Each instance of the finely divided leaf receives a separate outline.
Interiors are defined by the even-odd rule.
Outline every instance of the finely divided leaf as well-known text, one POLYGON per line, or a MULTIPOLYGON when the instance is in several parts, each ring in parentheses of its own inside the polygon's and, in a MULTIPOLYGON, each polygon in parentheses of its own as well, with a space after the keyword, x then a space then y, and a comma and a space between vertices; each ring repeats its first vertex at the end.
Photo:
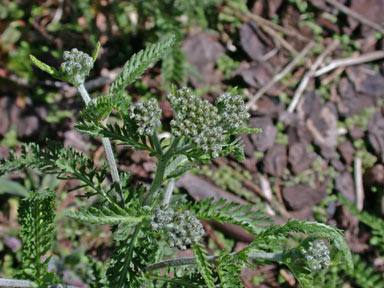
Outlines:
POLYGON ((22 263, 24 268, 20 275, 23 279, 27 279, 33 281, 40 287, 47 287, 48 284, 53 284, 57 280, 53 272, 48 272, 48 263, 51 257, 46 255, 52 250, 52 243, 55 233, 55 197, 55 193, 51 191, 40 193, 36 191, 32 191, 29 197, 22 200, 18 211, 19 222, 22 228, 20 234, 23 243, 22 250, 22 263))
POLYGON ((83 222, 86 222, 96 224, 110 224, 114 225, 121 224, 133 226, 143 221, 144 216, 133 216, 129 214, 129 212, 124 209, 116 207, 110 209, 106 207, 99 209, 92 207, 87 210, 81 210, 77 212, 68 212, 67 216, 83 222))
POLYGON ((143 74, 148 68, 150 64, 155 62, 159 60, 175 42, 175 37, 172 35, 154 44, 150 45, 136 54, 133 55, 125 64, 122 71, 115 81, 112 83, 109 94, 113 96, 119 95, 123 90, 127 86, 133 82, 143 74))
POLYGON ((253 234, 257 234, 260 232, 260 228, 256 227, 256 225, 271 221, 259 212, 251 210, 252 206, 250 205, 242 205, 233 201, 228 203, 225 199, 221 199, 215 202, 214 198, 210 198, 191 205, 185 209, 190 209, 193 214, 197 217, 207 220, 215 220, 221 223, 228 223, 240 226, 247 231, 253 234))
POLYGON ((196 262, 199 268, 199 270, 202 276, 203 277, 208 288, 215 288, 213 273, 211 268, 211 264, 209 263, 207 253, 203 246, 201 244, 197 244, 192 246, 193 251, 196 262))
POLYGON ((46 72, 56 78, 58 78, 59 73, 58 72, 55 68, 52 67, 47 64, 46 64, 39 60, 35 57, 32 55, 30 55, 30 58, 33 63, 40 69, 45 72, 46 72))

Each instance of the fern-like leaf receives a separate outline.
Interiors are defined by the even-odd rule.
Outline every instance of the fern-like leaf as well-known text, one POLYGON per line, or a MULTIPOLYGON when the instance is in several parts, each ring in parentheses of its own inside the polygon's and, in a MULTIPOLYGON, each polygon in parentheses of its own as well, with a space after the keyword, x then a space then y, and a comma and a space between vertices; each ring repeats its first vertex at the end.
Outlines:
POLYGON ((380 251, 384 252, 384 220, 383 220, 379 218, 374 215, 364 211, 360 211, 350 202, 343 196, 340 195, 339 198, 343 205, 347 207, 349 211, 359 219, 359 221, 363 223, 372 229, 372 234, 374 235, 371 239, 372 244, 380 249, 380 251))
POLYGON ((143 272, 145 272, 148 263, 153 263, 155 259, 155 253, 158 248, 158 245, 155 236, 147 229, 144 231, 143 236, 139 237, 141 226, 141 224, 138 224, 133 233, 126 237, 125 241, 118 241, 107 272, 107 277, 109 281, 109 287, 130 288, 141 288, 144 280, 143 272))
POLYGON ((165 55, 162 60, 162 71, 161 73, 163 85, 169 90, 171 84, 177 84, 180 88, 186 84, 188 75, 188 61, 185 52, 181 50, 180 45, 173 45, 172 52, 165 55))
MULTIPOLYGON (((312 240, 324 238, 328 240, 343 256, 347 269, 353 271, 353 263, 351 254, 348 246, 344 238, 341 230, 326 225, 321 223, 295 220, 291 220, 283 225, 273 225, 266 227, 263 231, 256 235, 254 241, 246 248, 241 251, 241 253, 248 253, 268 247, 271 242, 289 238, 291 233, 302 233, 308 235, 312 240)), ((303 269, 302 265, 294 265, 295 263, 290 255, 286 254, 282 259, 282 263, 286 264, 291 270, 293 272, 303 288, 311 288, 313 278, 310 271, 303 269)))
POLYGON ((81 210, 77 212, 71 212, 67 213, 67 216, 83 222, 86 222, 94 224, 108 224, 115 225, 122 224, 127 225, 131 227, 143 221, 144 216, 134 216, 130 214, 127 210, 117 207, 119 206, 115 206, 111 209, 106 207, 101 208, 97 208, 91 207, 86 210, 81 210))
POLYGON ((148 68, 150 64, 158 61, 168 50, 173 45, 175 41, 175 37, 171 35, 166 38, 162 40, 157 43, 150 45, 136 54, 133 55, 125 64, 122 71, 115 81, 112 83, 109 94, 114 97, 120 94, 128 85, 132 83, 144 73, 148 68))
POLYGON ((211 268, 211 265, 208 260, 208 256, 206 251, 203 246, 204 245, 198 244, 192 246, 193 251, 196 262, 199 268, 199 270, 208 288, 215 288, 214 280, 213 276, 213 272, 211 268))
POLYGON ((47 147, 42 149, 37 143, 23 144, 21 151, 21 156, 18 157, 11 151, 9 159, 0 159, 0 175, 7 173, 20 171, 26 168, 35 168, 47 174, 58 174, 58 178, 63 179, 76 179, 82 181, 83 183, 73 189, 81 188, 87 186, 95 190, 95 193, 89 193, 85 196, 91 196, 96 193, 106 197, 106 193, 101 186, 106 176, 107 168, 105 164, 99 169, 95 169, 95 165, 93 160, 85 155, 73 150, 71 147, 64 148, 54 142, 48 141, 47 143, 47 147))
POLYGON ((228 203, 225 199, 221 199, 216 202, 211 198, 199 202, 194 204, 188 204, 186 209, 190 209, 193 214, 197 217, 207 220, 215 220, 221 223, 228 223, 240 226, 247 231, 255 235, 260 232, 260 228, 258 228, 254 225, 270 222, 270 220, 264 216, 259 212, 255 211, 251 211, 252 205, 242 205, 238 203, 234 202, 228 203))
POLYGON ((240 287, 238 288, 244 287, 243 283, 239 277, 242 272, 242 268, 246 262, 248 257, 243 254, 235 255, 237 254, 231 254, 227 251, 223 250, 216 261, 217 262, 216 266, 216 270, 220 280, 221 287, 225 288, 240 287))
POLYGON ((19 276, 27 280, 33 281, 40 287, 47 287, 48 284, 54 284, 57 279, 53 272, 48 272, 48 263, 51 256, 48 255, 52 248, 52 243, 55 232, 55 227, 54 223, 55 217, 55 193, 51 191, 40 193, 36 191, 32 191, 29 197, 22 200, 18 211, 19 215, 19 222, 22 228, 20 234, 23 243, 22 250, 22 261, 24 268, 19 276))

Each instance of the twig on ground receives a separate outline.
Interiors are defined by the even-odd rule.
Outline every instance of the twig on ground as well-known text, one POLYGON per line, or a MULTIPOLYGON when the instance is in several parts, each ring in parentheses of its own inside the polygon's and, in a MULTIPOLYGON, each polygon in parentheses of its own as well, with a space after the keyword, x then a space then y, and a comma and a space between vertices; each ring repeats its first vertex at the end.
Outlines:
POLYGON ((293 276, 291 276, 293 275, 288 273, 283 269, 282 268, 279 272, 282 277, 288 282, 289 286, 294 287, 296 282, 293 276))
POLYGON ((296 56, 298 53, 298 51, 288 42, 275 31, 275 30, 268 26, 264 25, 265 26, 260 25, 261 28, 274 39, 283 47, 287 49, 292 55, 296 56))
POLYGON ((384 27, 381 26, 372 21, 356 12, 353 10, 340 3, 339 1, 335 0, 324 0, 328 3, 332 5, 344 13, 354 18, 363 24, 364 24, 374 29, 383 34, 384 34, 384 27))
POLYGON ((232 7, 230 7, 230 9, 234 14, 240 18, 242 18, 248 23, 250 19, 254 21, 258 24, 263 27, 268 26, 273 29, 286 35, 289 36, 295 37, 295 39, 305 42, 308 42, 312 40, 300 34, 297 30, 291 29, 286 28, 276 24, 262 17, 255 14, 253 14, 249 12, 241 12, 236 9, 232 7), (244 17, 249 18, 248 21, 244 19, 244 17))
POLYGON ((247 187, 258 194, 261 198, 262 199, 266 201, 270 204, 272 208, 278 211, 284 216, 288 218, 290 217, 290 216, 285 209, 281 207, 279 203, 275 203, 274 201, 267 198, 264 194, 262 190, 258 185, 244 177, 243 175, 228 165, 222 160, 221 159, 217 159, 213 161, 221 166, 223 166, 229 169, 233 175, 234 175, 240 179, 246 187, 247 187))
POLYGON ((335 70, 335 71, 325 78, 321 80, 321 85, 324 86, 328 85, 329 84, 342 73, 344 72, 345 68, 346 67, 339 67, 339 68, 335 70))
POLYGON ((246 108, 249 110, 257 101, 260 98, 276 83, 282 79, 285 75, 292 71, 299 61, 305 57, 315 44, 312 40, 311 42, 307 44, 303 50, 288 64, 281 72, 277 74, 264 86, 258 91, 246 105, 246 108))
POLYGON ((356 197, 357 201, 356 202, 357 209, 360 211, 363 209, 364 195, 362 169, 362 159, 358 157, 356 157, 354 161, 354 175, 355 181, 356 197))
POLYGON ((327 46, 325 50, 319 55, 314 63, 311 67, 305 74, 297 89, 291 102, 287 110, 288 112, 293 113, 298 103, 301 96, 305 90, 310 80, 313 76, 316 70, 321 64, 324 60, 326 56, 336 49, 339 44, 339 40, 335 38, 329 46, 327 46))
MULTIPOLYGON (((266 176, 260 174, 259 177, 259 179, 262 191, 264 195, 269 202, 269 203, 273 202, 273 198, 272 191, 270 184, 266 176)), ((271 215, 276 215, 272 208, 269 204, 266 204, 267 213, 271 215)))
POLYGON ((254 20, 261 28, 281 45, 294 55, 297 56, 298 52, 295 48, 282 37, 269 25, 264 21, 255 20, 260 18, 258 18, 254 19, 253 14, 244 14, 241 12, 235 9, 231 9, 231 11, 233 11, 235 15, 242 19, 242 21, 247 22, 251 22, 251 20, 254 20))
POLYGON ((336 59, 326 66, 318 70, 314 73, 314 77, 317 77, 335 69, 341 67, 356 65, 368 62, 374 61, 379 59, 384 58, 384 51, 376 51, 368 53, 367 53, 360 56, 341 59, 336 59))

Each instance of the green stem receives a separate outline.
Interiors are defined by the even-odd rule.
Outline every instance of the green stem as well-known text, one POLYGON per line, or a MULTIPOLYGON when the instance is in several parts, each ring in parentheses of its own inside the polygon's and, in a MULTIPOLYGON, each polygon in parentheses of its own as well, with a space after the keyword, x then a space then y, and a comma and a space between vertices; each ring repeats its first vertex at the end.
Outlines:
MULTIPOLYGON (((150 271, 163 268, 170 267, 188 265, 192 265, 196 264, 196 259, 193 257, 185 257, 187 258, 182 258, 172 259, 161 261, 147 266, 147 270, 150 271)), ((252 259, 258 260, 273 261, 277 261, 277 262, 281 260, 283 253, 281 252, 274 253, 262 252, 255 252, 249 254, 249 258, 252 259)), ((209 262, 212 262, 218 258, 218 256, 209 256, 208 259, 209 262)), ((234 253, 235 256, 238 253, 234 253)))
POLYGON ((167 151, 162 158, 158 159, 158 163, 157 164, 155 177, 148 191, 147 195, 144 200, 144 205, 148 205, 153 199, 154 194, 159 190, 164 180, 165 171, 170 160, 174 155, 174 150, 177 145, 179 141, 179 139, 175 139, 170 146, 167 151))
POLYGON ((157 154, 161 157, 163 156, 163 151, 158 137, 156 132, 154 132, 153 135, 150 136, 150 140, 151 140, 154 146, 153 148, 154 148, 157 154))
POLYGON ((192 284, 181 279, 169 278, 164 276, 147 273, 144 275, 148 278, 156 280, 173 283, 184 286, 184 287, 199 288, 199 286, 192 284))
MULTIPOLYGON (((143 222, 141 222, 136 226, 130 242, 129 245, 129 247, 127 253, 125 257, 123 271, 121 271, 121 275, 124 275, 122 279, 121 277, 120 280, 126 278, 127 271, 131 264, 131 262, 133 255, 133 251, 135 247, 136 241, 142 226, 143 222)), ((123 283, 120 283, 121 286, 118 287, 123 287, 123 283)))
MULTIPOLYGON (((118 202, 119 200, 122 204, 124 201, 124 196, 123 198, 121 183, 116 163, 109 138, 102 137, 102 141, 106 154, 107 162, 109 166, 113 182, 115 183, 119 193, 119 197, 118 202)), ((86 106, 88 106, 88 105, 91 100, 91 99, 88 93, 83 84, 77 87, 77 88, 86 106)))
POLYGON ((175 184, 176 183, 172 180, 168 183, 167 187, 166 192, 164 196, 164 201, 163 199, 162 205, 167 206, 169 204, 173 191, 175 184))

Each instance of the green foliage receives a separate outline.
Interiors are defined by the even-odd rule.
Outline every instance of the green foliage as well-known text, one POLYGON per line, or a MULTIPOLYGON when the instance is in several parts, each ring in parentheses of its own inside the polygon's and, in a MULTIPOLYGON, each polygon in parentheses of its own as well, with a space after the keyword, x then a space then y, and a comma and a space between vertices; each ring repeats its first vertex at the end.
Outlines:
POLYGON ((144 228, 143 235, 139 237, 141 226, 143 224, 139 224, 131 235, 126 235, 125 239, 117 242, 107 273, 107 279, 108 277, 110 287, 135 288, 141 288, 144 280, 144 276, 141 272, 146 270, 147 265, 154 262, 155 252, 158 248, 156 239, 150 230, 144 228))
POLYGON ((172 35, 155 44, 150 45, 145 49, 135 54, 124 64, 122 72, 120 74, 112 84, 109 92, 111 96, 115 96, 122 93, 123 89, 133 82, 143 74, 148 68, 150 64, 156 62, 171 48, 175 41, 175 37, 172 35))
POLYGON ((367 262, 361 257, 357 254, 354 254, 352 258, 354 265, 354 270, 347 269, 347 265, 341 261, 340 265, 336 265, 332 266, 327 270, 322 271, 316 274, 314 281, 313 287, 320 288, 336 288, 341 287, 344 285, 348 285, 352 287, 369 288, 380 287, 384 287, 384 278, 382 274, 374 271, 374 270, 371 266, 371 262, 367 262))
POLYGON ((208 288, 215 288, 213 273, 211 268, 211 264, 208 262, 208 258, 207 253, 203 246, 201 244, 197 244, 197 245, 192 246, 193 251, 197 264, 199 268, 199 271, 204 279, 205 283, 206 284, 208 288))
POLYGON ((67 216, 83 222, 86 222, 94 224, 109 224, 113 225, 122 224, 125 226, 130 225, 128 226, 133 226, 143 221, 145 216, 137 216, 131 215, 132 211, 128 211, 117 206, 110 209, 106 207, 102 208, 97 208, 91 207, 86 210, 81 210, 77 212, 71 212, 67 214, 67 216))
POLYGON ((185 52, 181 50, 180 45, 175 45, 172 49, 171 53, 166 54, 162 59, 162 75, 161 73, 163 85, 167 90, 170 90, 170 83, 176 84, 180 87, 184 86, 185 84, 191 68, 188 64, 187 59, 185 52))
POLYGON ((372 266, 361 259, 358 254, 355 254, 353 258, 354 265, 355 269, 354 271, 346 269, 344 270, 347 276, 352 279, 352 280, 358 287, 365 288, 384 287, 384 278, 382 274, 375 272, 372 266))
POLYGON ((218 276, 221 284, 223 288, 244 287, 244 286, 239 276, 241 275, 243 266, 248 264, 247 262, 248 258, 247 255, 241 254, 240 255, 228 253, 230 251, 223 250, 216 261, 216 265, 215 265, 218 276))
MULTIPOLYGON (((245 122, 248 117, 242 97, 233 90, 219 96, 215 106, 195 95, 187 87, 169 94, 170 103, 176 114, 170 139, 160 139, 155 132, 160 129, 159 120, 161 113, 154 98, 146 102, 152 105, 137 104, 133 106, 123 94, 125 87, 140 77, 149 66, 165 55, 175 42, 175 36, 170 36, 133 55, 125 64, 123 70, 112 85, 108 95, 89 101, 89 97, 82 84, 78 88, 88 108, 82 113, 83 121, 76 126, 78 130, 94 136, 101 136, 138 150, 147 150, 157 161, 154 179, 148 189, 142 185, 129 186, 129 174, 120 174, 122 180, 115 180, 117 171, 114 175, 114 183, 108 186, 106 165, 96 169, 92 159, 69 148, 63 148, 48 141, 45 149, 36 144, 23 145, 21 153, 18 157, 12 152, 9 159, 0 160, 0 175, 14 171, 21 171, 27 168, 35 168, 47 174, 57 174, 59 179, 81 180, 76 189, 86 189, 86 196, 98 196, 92 207, 67 214, 71 218, 90 224, 109 224, 114 237, 115 245, 113 254, 103 274, 95 268, 96 286, 130 288, 147 287, 238 287, 242 285, 239 277, 242 268, 252 257, 258 264, 272 261, 287 265, 297 277, 303 287, 310 287, 312 274, 297 255, 297 250, 308 242, 326 238, 347 264, 347 268, 353 270, 351 256, 341 231, 326 225, 312 222, 290 221, 283 225, 264 226, 270 221, 259 212, 252 211, 251 206, 210 199, 195 203, 189 203, 174 210, 169 207, 169 190, 165 195, 163 187, 184 173, 196 163, 208 163, 214 159, 231 153, 240 161, 245 158, 242 140, 233 136, 239 133, 254 133, 260 130, 245 127, 245 122), (254 242, 235 255, 224 250, 218 257, 209 256, 201 241, 204 230, 198 218, 237 225, 254 235, 254 242), (176 247, 183 250, 191 246, 195 258, 165 260, 164 250, 176 247), (294 233, 308 236, 296 248, 286 247, 287 242, 294 233), (143 125, 157 119, 149 132, 139 130, 143 125), (106 123, 111 113, 116 113, 117 121, 111 124, 106 123), (173 269, 168 266, 196 265, 197 269, 183 267, 173 269), (169 273, 151 273, 158 268, 166 268, 169 273)), ((23 228, 24 258, 27 267, 23 275, 43 288, 56 282, 53 275, 47 272, 47 260, 41 261, 51 248, 54 216, 54 194, 33 192, 20 207, 20 222, 23 228)), ((68 81, 76 86, 84 80, 97 56, 99 44, 91 57, 75 49, 65 54, 65 61, 80 58, 80 63, 67 63, 58 71, 33 57, 32 61, 40 68, 54 77, 68 81)), ((165 13, 171 8, 190 7, 188 17, 203 17, 204 11, 196 2, 183 1, 143 2, 143 6, 155 4, 165 13)), ((110 147, 106 150, 111 171, 117 170, 116 163, 111 160, 113 153, 110 147)), ((175 19, 163 17, 164 22, 170 25, 166 35, 172 31, 175 19)), ((72 262, 79 258, 72 255, 72 262)))
POLYGON ((57 174, 59 179, 76 179, 84 182, 73 189, 76 189, 87 187, 92 188, 93 193, 89 192, 85 196, 91 196, 97 194, 106 196, 106 192, 102 189, 102 183, 106 177, 107 169, 105 165, 98 170, 95 167, 94 161, 90 158, 80 153, 75 151, 70 147, 64 148, 53 142, 49 141, 47 143, 47 147, 42 149, 37 143, 23 144, 21 151, 21 155, 18 157, 11 151, 9 159, 0 159, 0 175, 12 172, 19 172, 26 168, 35 168, 47 174, 57 174))
POLYGON ((359 221, 363 223, 372 229, 372 233, 373 235, 370 239, 370 243, 374 246, 378 248, 384 254, 384 220, 374 215, 364 211, 360 211, 350 202, 343 196, 339 194, 339 199, 348 210, 359 219, 359 221))
POLYGON ((48 265, 51 255, 48 255, 52 248, 52 243, 55 233, 55 193, 51 191, 40 193, 36 191, 32 191, 29 197, 22 200, 19 209, 19 221, 22 228, 20 234, 23 243, 22 250, 22 263, 24 268, 18 276, 25 279, 34 281, 39 287, 47 287, 43 284, 48 283, 54 284, 57 280, 54 272, 48 272, 48 265))
POLYGON ((268 222, 268 218, 264 217, 260 212, 256 211, 252 211, 252 205, 241 205, 235 202, 228 202, 224 199, 221 199, 215 202, 213 198, 203 200, 193 205, 191 204, 187 205, 186 209, 190 209, 193 214, 197 217, 207 220, 215 220, 221 223, 228 223, 240 226, 247 231, 255 235, 256 235, 260 232, 260 228, 258 228, 254 225, 258 225, 262 223, 268 222))
MULTIPOLYGON (((325 238, 331 243, 338 253, 342 255, 348 269, 353 271, 353 263, 350 251, 341 231, 332 227, 320 223, 295 220, 289 220, 286 224, 280 225, 271 225, 264 229, 256 235, 254 240, 248 247, 241 251, 241 253, 249 253, 253 251, 258 251, 267 249, 271 249, 271 247, 276 247, 276 243, 280 243, 289 237, 291 233, 302 233, 310 236, 305 241, 320 239, 325 238)), ((281 262, 289 267, 303 287, 312 287, 313 275, 302 263, 300 259, 295 255, 296 247, 292 250, 289 250, 284 253, 281 262)))
POLYGON ((1 178, 0 179, 0 195, 8 193, 9 194, 22 197, 27 197, 29 194, 28 190, 23 186, 17 182, 1 178))

